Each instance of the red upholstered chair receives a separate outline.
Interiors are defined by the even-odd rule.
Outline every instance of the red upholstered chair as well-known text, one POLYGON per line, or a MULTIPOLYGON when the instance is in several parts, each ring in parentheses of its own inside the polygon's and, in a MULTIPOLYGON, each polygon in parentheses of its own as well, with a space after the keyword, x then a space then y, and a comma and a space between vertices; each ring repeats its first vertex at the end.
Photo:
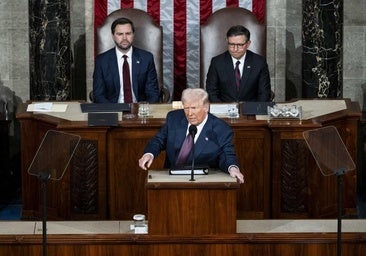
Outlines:
POLYGON ((236 7, 227 7, 219 10, 211 14, 205 24, 201 25, 200 30, 200 84, 203 89, 205 87, 206 77, 210 63, 211 58, 227 50, 226 33, 231 26, 238 25, 243 25, 251 32, 251 44, 249 48, 252 51, 265 57, 266 55, 266 27, 258 21, 255 15, 250 11, 244 8, 236 7))
POLYGON ((163 62, 162 58, 163 54, 162 31, 162 27, 157 24, 148 13, 142 10, 131 8, 117 10, 109 14, 102 25, 97 30, 97 55, 115 46, 111 33, 111 25, 116 18, 124 17, 129 18, 134 23, 135 29, 134 45, 139 48, 149 51, 154 55, 154 59, 157 72, 158 81, 160 89, 160 102, 168 102, 170 98, 170 94, 167 88, 164 87, 163 82, 163 62))

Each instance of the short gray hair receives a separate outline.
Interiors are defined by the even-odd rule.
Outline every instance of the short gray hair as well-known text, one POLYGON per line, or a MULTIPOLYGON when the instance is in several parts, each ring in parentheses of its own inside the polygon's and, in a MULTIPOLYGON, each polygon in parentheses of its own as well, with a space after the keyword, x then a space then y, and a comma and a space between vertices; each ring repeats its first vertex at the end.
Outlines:
POLYGON ((208 94, 204 89, 200 88, 188 88, 184 90, 183 90, 181 98, 182 103, 186 101, 192 100, 196 101, 200 101, 202 104, 203 105, 208 105, 209 103, 208 94))

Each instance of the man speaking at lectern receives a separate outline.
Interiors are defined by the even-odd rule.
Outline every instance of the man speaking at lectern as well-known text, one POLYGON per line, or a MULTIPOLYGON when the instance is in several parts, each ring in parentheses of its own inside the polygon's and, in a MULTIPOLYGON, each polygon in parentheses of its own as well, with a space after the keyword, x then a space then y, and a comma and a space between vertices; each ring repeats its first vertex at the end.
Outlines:
POLYGON ((184 164, 188 165, 193 162, 191 153, 183 161, 181 157, 186 138, 191 137, 192 130, 194 134, 194 151, 195 153, 194 160, 197 166, 202 165, 207 165, 211 168, 219 169, 238 179, 240 183, 244 183, 244 177, 239 168, 232 141, 233 136, 233 132, 230 126, 224 121, 209 113, 209 105, 208 94, 204 89, 198 88, 188 88, 183 91, 181 99, 184 109, 170 111, 167 115, 165 123, 156 135, 149 141, 144 150, 144 154, 139 160, 139 166, 146 171, 151 165, 154 159, 162 150, 166 151, 165 167, 169 168, 176 165, 184 164))

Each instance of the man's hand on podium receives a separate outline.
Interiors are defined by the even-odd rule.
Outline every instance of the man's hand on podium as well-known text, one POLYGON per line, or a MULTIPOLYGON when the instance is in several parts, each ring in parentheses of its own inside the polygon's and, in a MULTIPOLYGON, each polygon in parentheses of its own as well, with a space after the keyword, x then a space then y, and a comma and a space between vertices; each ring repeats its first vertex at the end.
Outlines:
POLYGON ((244 175, 242 174, 237 166, 230 166, 229 168, 229 172, 230 176, 238 179, 240 183, 244 183, 244 175))
POLYGON ((150 153, 145 153, 139 160, 139 164, 140 168, 144 169, 142 170, 147 170, 151 165, 154 159, 154 156, 150 153))

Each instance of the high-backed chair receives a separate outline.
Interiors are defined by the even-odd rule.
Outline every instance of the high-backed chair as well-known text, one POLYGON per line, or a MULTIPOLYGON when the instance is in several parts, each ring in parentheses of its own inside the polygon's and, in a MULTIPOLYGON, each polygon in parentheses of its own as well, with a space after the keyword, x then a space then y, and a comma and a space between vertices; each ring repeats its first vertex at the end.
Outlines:
POLYGON ((163 54, 162 33, 162 27, 157 24, 148 13, 142 10, 131 8, 117 10, 109 14, 102 25, 97 30, 97 55, 104 52, 115 46, 111 32, 111 25, 116 18, 125 17, 131 20, 134 24, 135 28, 134 45, 139 48, 149 51, 154 55, 154 58, 157 74, 160 91, 160 102, 169 102, 170 96, 169 90, 163 86, 163 62, 162 58, 163 54))
POLYGON ((227 50, 226 33, 231 26, 238 25, 244 25, 251 33, 250 37, 251 43, 249 49, 254 52, 265 57, 266 55, 266 30, 265 25, 261 24, 253 13, 245 8, 235 7, 228 7, 219 10, 211 14, 205 24, 201 25, 200 30, 200 81, 201 87, 205 88, 206 77, 212 57, 213 57, 227 50))

